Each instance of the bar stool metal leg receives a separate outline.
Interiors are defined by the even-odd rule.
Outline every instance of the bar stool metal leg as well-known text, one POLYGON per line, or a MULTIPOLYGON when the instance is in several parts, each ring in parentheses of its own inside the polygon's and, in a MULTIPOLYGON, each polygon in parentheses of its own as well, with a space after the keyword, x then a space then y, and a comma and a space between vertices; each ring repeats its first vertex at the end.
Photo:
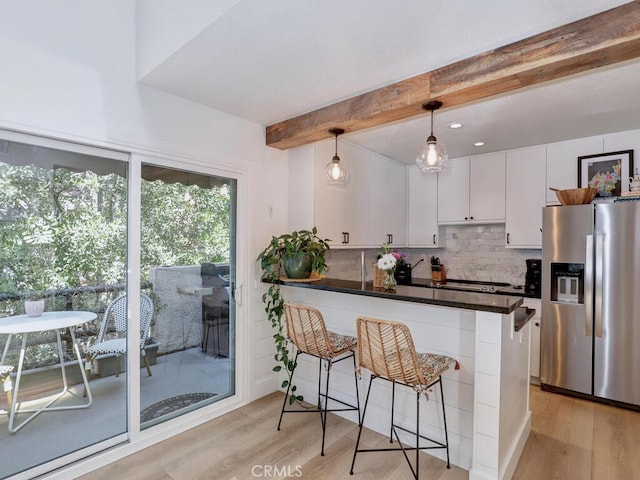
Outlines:
POLYGON ((372 383, 374 378, 373 374, 370 379, 362 415, 359 427, 358 435, 355 448, 351 466, 350 471, 350 475, 353 475, 354 466, 355 466, 356 457, 357 453, 362 450, 358 449, 361 437, 369 399, 372 383))
POLYGON ((361 425, 362 421, 360 415, 360 401, 359 396, 358 375, 358 371, 356 362, 356 358, 355 351, 353 355, 354 375, 355 387, 357 407, 358 411, 358 424, 361 425))
POLYGON ((329 380, 331 368, 331 362, 328 362, 326 385, 324 397, 324 410, 320 409, 321 413, 322 426, 323 430, 322 437, 321 456, 324 456, 325 434, 326 432, 327 412, 329 396, 328 394, 329 390, 329 380))
POLYGON ((445 439, 447 460, 447 468, 450 469, 449 445, 448 438, 448 431, 447 427, 445 407, 443 388, 442 379, 440 375, 439 379, 442 408, 444 425, 445 439))
MULTIPOLYGON (((298 355, 305 352, 298 351, 295 358, 294 365, 290 375, 286 394, 283 403, 277 430, 280 430, 282 420, 285 412, 290 413, 319 413, 323 430, 322 437, 321 456, 324 456, 324 451, 328 414, 329 412, 350 411, 357 411, 358 421, 361 424, 360 413, 360 404, 357 379, 355 371, 354 373, 356 392, 356 405, 352 405, 343 401, 333 397, 329 394, 330 374, 332 366, 336 363, 353 356, 355 366, 355 353, 353 352, 337 360, 325 360, 327 367, 327 372, 324 389, 322 387, 322 379, 320 375, 318 383, 319 387, 318 400, 317 409, 286 410, 286 405, 291 389, 293 374, 297 365, 298 355), (344 406, 344 408, 329 408, 329 399, 344 406)), ((320 374, 322 373, 322 359, 320 359, 320 374)))
POLYGON ((430 388, 439 382, 442 405, 445 435, 445 439, 444 443, 425 436, 420 433, 420 392, 416 392, 416 423, 415 432, 394 423, 395 391, 396 382, 385 378, 372 375, 369 384, 355 448, 350 471, 352 476, 354 468, 357 454, 363 452, 396 451, 401 451, 410 468, 414 478, 418 480, 419 476, 420 457, 419 456, 421 450, 436 449, 445 449, 447 457, 447 468, 450 468, 448 433, 446 420, 442 382, 441 375, 436 381, 429 385, 430 388), (390 443, 393 443, 393 436, 398 441, 398 448, 359 449, 360 441, 372 385, 374 379, 378 378, 392 382, 391 426, 390 443), (401 442, 397 429, 415 435, 415 447, 407 447, 401 442), (415 451, 415 469, 412 464, 407 452, 415 451), (420 446, 420 439, 426 440, 434 444, 434 446, 420 446))

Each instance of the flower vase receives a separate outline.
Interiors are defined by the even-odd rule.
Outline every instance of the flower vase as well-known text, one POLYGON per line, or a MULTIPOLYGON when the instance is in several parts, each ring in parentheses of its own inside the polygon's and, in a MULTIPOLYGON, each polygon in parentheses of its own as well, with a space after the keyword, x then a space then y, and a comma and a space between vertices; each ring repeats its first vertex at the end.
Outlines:
POLYGON ((388 291, 392 291, 396 289, 397 283, 394 275, 394 271, 395 270, 391 269, 386 271, 386 275, 384 280, 383 283, 383 288, 388 291))

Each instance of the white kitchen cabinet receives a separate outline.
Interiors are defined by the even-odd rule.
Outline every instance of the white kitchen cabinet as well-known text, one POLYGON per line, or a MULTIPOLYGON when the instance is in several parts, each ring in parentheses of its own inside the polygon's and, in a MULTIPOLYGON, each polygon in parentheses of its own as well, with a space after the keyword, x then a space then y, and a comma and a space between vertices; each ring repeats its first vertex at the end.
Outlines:
POLYGON ((452 159, 438 175, 438 224, 485 223, 503 223, 505 219, 505 152, 475 156, 467 158, 452 159))
POLYGON ((546 147, 538 146, 530 148, 508 151, 506 155, 506 198, 505 241, 507 247, 518 248, 542 248, 542 209, 546 204, 546 147))
POLYGON ((328 185, 325 179, 324 168, 334 155, 335 144, 332 140, 316 143, 314 170, 314 222, 321 236, 331 240, 330 245, 334 248, 376 248, 387 242, 399 247, 406 246, 406 179, 405 166, 369 151, 347 143, 339 143, 338 149, 341 162, 349 171, 349 180, 345 186, 328 185))
POLYGON ((372 157, 367 164, 367 168, 368 222, 368 234, 366 240, 370 245, 377 247, 385 243, 398 247, 406 246, 406 166, 380 157, 372 157))
POLYGON ((530 320, 531 325, 530 332, 530 376, 533 382, 539 383, 540 369, 540 331, 542 318, 541 317, 541 299, 525 298, 522 305, 536 310, 536 312, 530 320))
POLYGON ((333 141, 323 141, 316 144, 314 167, 314 223, 321 237, 330 239, 329 244, 333 247, 341 247, 358 246, 367 242, 368 200, 366 188, 367 181, 365 163, 366 159, 360 149, 350 148, 349 144, 339 144, 339 153, 341 162, 349 171, 350 178, 345 186, 330 185, 325 181, 324 168, 333 156, 335 145, 333 141))
POLYGON ((417 247, 434 248, 439 246, 440 240, 438 222, 438 175, 431 173, 423 172, 415 165, 406 168, 408 193, 407 217, 408 231, 407 243, 409 247, 417 247))
POLYGON ((438 191, 437 196, 437 215, 439 224, 456 223, 463 223, 469 220, 469 157, 464 158, 450 159, 443 170, 437 174, 438 179, 437 184, 438 191))
MULTIPOLYGON (((547 145, 547 188, 551 187, 559 189, 570 189, 578 187, 578 157, 588 155, 602 153, 604 152, 603 141, 603 136, 597 136, 556 143, 547 145)), ((559 204, 556 193, 548 189, 546 193, 547 204, 559 204)))

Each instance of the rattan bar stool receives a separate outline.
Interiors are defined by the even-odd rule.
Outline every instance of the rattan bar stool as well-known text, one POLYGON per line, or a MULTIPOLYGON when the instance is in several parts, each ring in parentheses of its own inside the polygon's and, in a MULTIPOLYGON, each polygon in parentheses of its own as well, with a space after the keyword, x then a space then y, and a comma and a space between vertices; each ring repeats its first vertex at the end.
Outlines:
POLYGON ((459 363, 454 359, 447 356, 428 353, 416 353, 412 337, 407 326, 399 322, 359 317, 357 321, 358 360, 359 367, 368 369, 372 374, 370 379, 350 472, 352 476, 357 454, 363 452, 390 451, 402 451, 416 480, 419 475, 419 454, 421 450, 434 449, 445 449, 447 457, 447 468, 450 468, 447 427, 441 374, 453 364, 459 370, 459 363), (360 449, 360 440, 373 380, 378 378, 392 382, 392 395, 390 440, 392 444, 394 435, 399 445, 399 448, 360 449), (435 440, 420 434, 420 399, 421 395, 428 399, 428 390, 436 384, 440 386, 444 427, 444 442, 435 440), (394 423, 395 384, 407 386, 416 391, 416 429, 412 431, 394 423), (397 429, 415 435, 415 447, 404 446, 400 440, 397 429), (415 470, 407 454, 407 451, 416 451, 415 470), (420 439, 426 440, 434 444, 429 446, 420 446, 420 439))
POLYGON ((285 302, 284 310, 286 321, 287 335, 296 348, 296 354, 293 367, 289 376, 289 383, 283 404, 278 425, 279 431, 284 413, 320 413, 322 428, 322 440, 321 455, 324 455, 325 436, 327 419, 327 412, 346 411, 358 411, 358 420, 360 424, 360 405, 356 367, 355 352, 357 345, 356 338, 327 331, 322 315, 317 309, 285 302), (300 353, 319 358, 318 387, 318 398, 317 409, 285 409, 293 377, 300 353), (349 358, 353 359, 355 387, 357 405, 352 405, 329 395, 329 382, 331 369, 333 365, 349 358), (323 361, 325 364, 326 372, 326 381, 324 393, 321 388, 322 370, 323 361), (329 400, 339 403, 343 408, 328 408, 329 400))

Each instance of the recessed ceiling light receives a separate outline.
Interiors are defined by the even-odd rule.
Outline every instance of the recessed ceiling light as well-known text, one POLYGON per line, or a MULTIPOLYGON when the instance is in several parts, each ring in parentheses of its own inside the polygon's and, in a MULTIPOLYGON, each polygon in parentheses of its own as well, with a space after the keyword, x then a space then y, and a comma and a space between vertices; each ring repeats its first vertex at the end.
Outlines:
POLYGON ((476 142, 475 141, 474 146, 484 146, 485 144, 485 142, 479 141, 480 142, 476 142))
POLYGON ((453 129, 457 129, 462 127, 464 125, 460 122, 453 122, 449 124, 449 127, 453 129))

